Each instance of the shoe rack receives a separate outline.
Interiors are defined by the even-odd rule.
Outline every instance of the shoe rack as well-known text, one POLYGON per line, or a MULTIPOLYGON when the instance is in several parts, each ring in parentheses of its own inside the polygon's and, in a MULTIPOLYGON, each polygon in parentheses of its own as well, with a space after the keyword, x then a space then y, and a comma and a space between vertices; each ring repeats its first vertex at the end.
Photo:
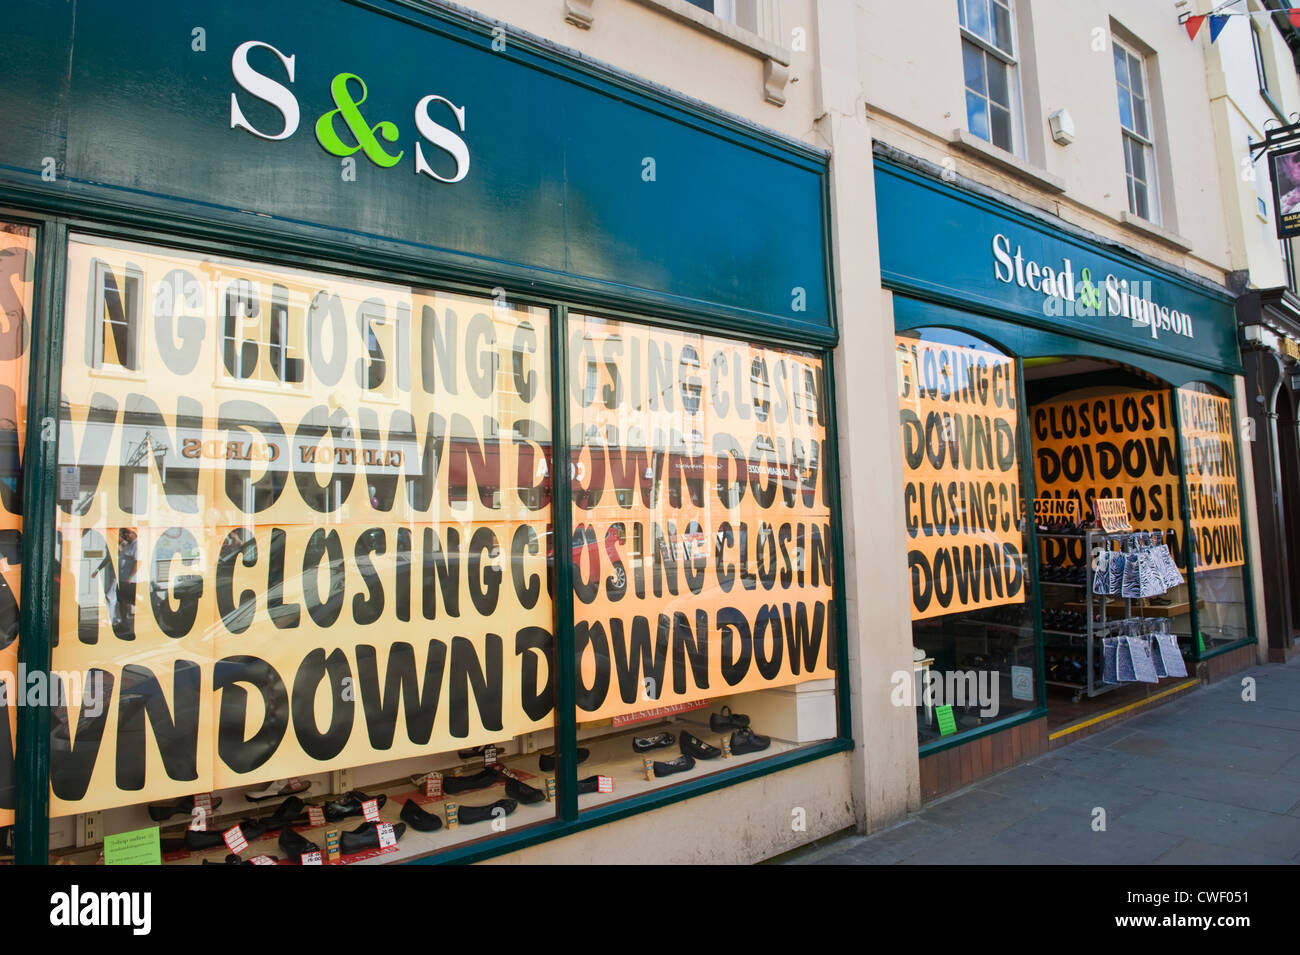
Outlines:
POLYGON ((1103 683, 1101 679, 1101 654, 1102 638, 1117 630, 1120 622, 1132 615, 1132 599, 1094 594, 1093 556, 1099 549, 1108 549, 1113 536, 1102 530, 1091 528, 1073 532, 1038 531, 1038 538, 1060 541, 1062 550, 1068 554, 1071 542, 1080 541, 1083 545, 1083 563, 1081 579, 1044 580, 1044 571, 1040 569, 1040 585, 1044 617, 1043 630, 1045 658, 1048 662, 1045 682, 1049 685, 1073 690, 1072 701, 1077 703, 1085 696, 1091 698, 1118 688, 1118 684, 1103 683), (1054 675, 1051 660, 1054 651, 1061 659, 1079 650, 1083 651, 1084 674, 1063 674, 1059 668, 1054 675), (1078 614, 1072 608, 1081 608, 1083 619, 1083 628, 1059 629, 1047 626, 1053 614, 1078 614), (1111 611, 1120 611, 1120 617, 1112 616, 1111 611))

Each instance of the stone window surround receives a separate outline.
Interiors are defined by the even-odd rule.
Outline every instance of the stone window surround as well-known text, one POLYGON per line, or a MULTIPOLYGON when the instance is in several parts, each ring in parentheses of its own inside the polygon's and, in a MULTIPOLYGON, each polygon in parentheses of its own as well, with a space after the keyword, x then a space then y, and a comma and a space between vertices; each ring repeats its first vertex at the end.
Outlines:
MULTIPOLYGON (((786 103, 785 89, 790 79, 791 49, 718 17, 684 0, 632 0, 710 35, 763 61, 764 99, 778 107, 786 103)), ((590 29, 594 20, 596 0, 565 0, 567 22, 581 29, 590 29)), ((771 24, 779 22, 778 0, 755 0, 759 21, 771 24)))

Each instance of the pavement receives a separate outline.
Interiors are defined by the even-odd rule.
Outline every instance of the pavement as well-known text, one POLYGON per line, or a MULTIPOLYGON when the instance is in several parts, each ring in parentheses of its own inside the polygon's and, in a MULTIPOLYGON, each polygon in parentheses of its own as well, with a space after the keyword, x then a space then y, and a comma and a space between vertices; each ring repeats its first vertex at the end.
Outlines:
POLYGON ((1300 660, 1287 665, 1259 666, 1184 693, 1171 702, 930 803, 899 824, 870 836, 846 835, 783 857, 783 864, 873 865, 878 864, 1300 864, 1300 660), (1243 701, 1243 679, 1254 679, 1254 702, 1243 701))

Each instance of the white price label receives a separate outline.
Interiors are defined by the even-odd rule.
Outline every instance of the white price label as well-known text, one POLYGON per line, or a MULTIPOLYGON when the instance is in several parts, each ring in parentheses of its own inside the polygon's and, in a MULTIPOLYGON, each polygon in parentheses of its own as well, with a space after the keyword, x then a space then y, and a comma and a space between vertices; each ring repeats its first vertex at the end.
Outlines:
POLYGON ((319 851, 305 852, 301 856, 301 864, 305 866, 308 865, 323 865, 321 854, 319 851))
POLYGON ((248 843, 243 834, 240 826, 236 825, 223 833, 223 838, 230 852, 236 854, 240 853, 248 848, 248 843))
POLYGON ((275 865, 277 864, 275 860, 269 856, 263 854, 253 857, 249 860, 251 864, 258 865, 275 865))
POLYGON ((613 779, 609 776, 601 775, 597 777, 597 792, 602 793, 612 793, 614 790, 613 779))
POLYGON ((363 813, 363 818, 368 821, 379 822, 380 818, 378 800, 376 799, 369 799, 362 803, 363 813))
POLYGON ((425 779, 423 784, 424 796, 431 798, 438 798, 443 795, 442 782, 442 778, 441 774, 435 773, 430 773, 425 779))
POLYGON ((313 828, 325 825, 326 821, 322 808, 317 806, 308 806, 308 825, 313 828))
POLYGON ((379 839, 379 845, 381 849, 396 845, 397 841, 394 831, 394 827, 391 824, 383 823, 376 826, 379 839))

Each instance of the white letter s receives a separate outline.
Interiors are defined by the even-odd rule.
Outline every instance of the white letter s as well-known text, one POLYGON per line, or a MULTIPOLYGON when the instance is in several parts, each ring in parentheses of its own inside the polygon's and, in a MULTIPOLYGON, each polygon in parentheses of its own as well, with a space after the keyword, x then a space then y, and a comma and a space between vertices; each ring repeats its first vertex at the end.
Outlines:
POLYGON ((442 96, 428 94, 418 102, 415 111, 415 120, 418 132, 436 146, 450 154, 457 164, 457 174, 449 178, 437 174, 426 161, 420 144, 416 143, 415 160, 416 172, 425 174, 441 182, 454 183, 465 179, 470 167, 470 154, 465 141, 453 132, 434 122, 428 114, 429 103, 438 101, 450 108, 456 119, 461 132, 465 131, 465 108, 458 107, 442 96))
POLYGON ((261 138, 274 141, 287 139, 296 132, 300 120, 299 106, 295 96, 287 87, 254 70, 248 62, 248 52, 256 46, 270 50, 284 64, 290 84, 294 81, 294 56, 286 57, 272 45, 259 41, 248 41, 238 46, 232 57, 232 72, 234 80, 241 88, 278 109, 284 118, 284 129, 279 135, 271 135, 258 131, 246 118, 239 107, 235 93, 231 93, 231 128, 242 128, 261 138))

